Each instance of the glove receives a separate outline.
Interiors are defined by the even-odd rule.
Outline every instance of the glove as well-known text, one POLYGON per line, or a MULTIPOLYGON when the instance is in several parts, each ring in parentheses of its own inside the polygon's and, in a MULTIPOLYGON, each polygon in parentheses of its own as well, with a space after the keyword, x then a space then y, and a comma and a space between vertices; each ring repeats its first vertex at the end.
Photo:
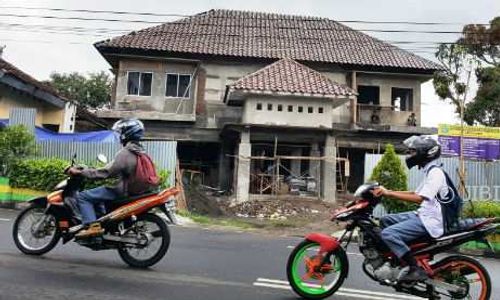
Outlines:
POLYGON ((68 175, 73 176, 77 176, 82 174, 82 170, 74 167, 70 167, 72 168, 69 168, 66 172, 68 175))

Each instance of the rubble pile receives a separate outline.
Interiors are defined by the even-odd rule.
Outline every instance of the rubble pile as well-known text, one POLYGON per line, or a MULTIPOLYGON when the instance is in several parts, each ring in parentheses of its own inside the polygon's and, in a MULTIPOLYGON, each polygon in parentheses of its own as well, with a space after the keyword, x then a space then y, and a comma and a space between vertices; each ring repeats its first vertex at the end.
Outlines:
POLYGON ((227 213, 239 217, 278 220, 285 220, 290 217, 311 217, 329 211, 329 207, 323 203, 316 203, 312 202, 308 203, 282 200, 274 200, 264 201, 251 201, 243 203, 230 205, 225 209, 227 213))

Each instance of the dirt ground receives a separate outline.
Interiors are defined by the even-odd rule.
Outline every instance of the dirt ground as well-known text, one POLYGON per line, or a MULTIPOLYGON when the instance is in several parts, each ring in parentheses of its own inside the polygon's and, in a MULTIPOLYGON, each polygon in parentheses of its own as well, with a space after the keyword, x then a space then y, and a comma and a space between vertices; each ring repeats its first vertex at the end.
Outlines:
POLYGON ((340 196, 335 204, 324 202, 317 199, 307 199, 295 197, 279 198, 281 199, 252 200, 244 203, 234 204, 229 198, 219 197, 214 197, 198 191, 192 191, 189 195, 188 200, 189 211, 216 218, 228 218, 239 222, 251 224, 252 230, 259 231, 270 234, 284 236, 302 236, 307 233, 314 232, 332 233, 343 228, 343 225, 330 221, 332 211, 350 199, 350 197, 340 196))

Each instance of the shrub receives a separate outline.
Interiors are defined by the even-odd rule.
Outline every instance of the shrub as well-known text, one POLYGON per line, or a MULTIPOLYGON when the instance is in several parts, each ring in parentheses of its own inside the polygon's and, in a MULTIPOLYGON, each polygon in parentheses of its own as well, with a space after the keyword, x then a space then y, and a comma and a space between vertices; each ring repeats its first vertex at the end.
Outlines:
POLYGON ((20 160, 33 154, 36 152, 36 147, 34 135, 28 131, 24 125, 16 125, 12 126, 8 126, 0 130, 0 176, 8 176, 11 170, 11 167, 20 160))
POLYGON ((496 201, 489 200, 487 201, 473 201, 472 206, 470 202, 465 204, 463 212, 463 217, 468 218, 485 218, 496 217, 500 218, 500 202, 496 201))
MULTIPOLYGON (((396 154, 393 145, 387 144, 384 155, 372 172, 370 180, 376 181, 388 189, 398 191, 404 191, 408 190, 408 183, 407 174, 400 160, 396 154)), ((414 204, 403 201, 394 199, 388 199, 384 197, 382 201, 385 208, 391 213, 413 210, 418 207, 414 204)))
POLYGON ((168 170, 160 170, 158 173, 158 174, 160 178, 160 187, 161 189, 165 189, 169 187, 170 187, 169 181, 170 173, 168 170))
MULTIPOLYGON (((69 165, 69 161, 58 159, 29 159, 20 161, 13 165, 9 178, 11 187, 25 188, 42 191, 50 191, 61 181, 68 177, 63 173, 65 168, 69 165)), ((111 186, 116 183, 116 179, 107 179, 105 180, 86 180, 84 187, 85 189, 89 189, 101 186, 111 186)), ((158 173, 160 177, 160 184, 161 188, 169 187, 168 180, 170 173, 168 170, 160 170, 158 173)))
POLYGON ((10 183, 11 187, 26 188, 42 191, 50 191, 61 181, 67 177, 63 172, 69 163, 67 161, 59 159, 29 159, 25 160, 19 161, 12 165, 11 171, 9 175, 10 183))

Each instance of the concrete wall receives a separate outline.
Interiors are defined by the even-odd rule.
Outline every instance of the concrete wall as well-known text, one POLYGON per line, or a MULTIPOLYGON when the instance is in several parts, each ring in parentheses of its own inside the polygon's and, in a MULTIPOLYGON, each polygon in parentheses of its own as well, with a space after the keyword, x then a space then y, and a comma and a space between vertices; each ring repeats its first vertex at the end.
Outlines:
POLYGON ((116 82, 115 109, 122 110, 129 110, 152 111, 160 113, 194 114, 196 87, 196 78, 192 78, 192 84, 189 98, 182 98, 166 97, 166 73, 193 74, 196 68, 196 63, 181 63, 163 60, 129 59, 122 59, 119 64, 118 76, 116 82), (128 95, 127 89, 128 73, 132 71, 145 72, 149 72, 153 73, 152 82, 151 96, 146 96, 128 95))
MULTIPOLYGON (((196 68, 196 64, 192 62, 176 62, 167 60, 151 59, 122 59, 119 64, 118 76, 116 80, 115 109, 133 111, 137 113, 148 112, 155 112, 154 116, 149 117, 141 115, 144 119, 153 119, 157 117, 166 120, 181 120, 173 115, 191 115, 190 122, 195 119, 196 101, 203 101, 202 112, 215 120, 227 107, 223 102, 226 86, 239 79, 264 67, 267 64, 249 63, 243 64, 208 61, 200 63, 199 67, 203 77, 199 93, 197 85, 200 78, 195 78, 191 90, 191 97, 187 100, 165 97, 166 72, 192 74, 196 68), (135 96, 127 95, 127 71, 153 72, 153 87, 151 96, 135 96), (165 118, 162 113, 171 114, 172 118, 165 118)), ((421 115, 420 111, 421 95, 421 84, 424 80, 422 76, 379 74, 357 72, 357 85, 374 85, 380 87, 380 106, 391 106, 392 87, 403 88, 411 88, 413 92, 413 105, 417 120, 417 124, 420 125, 421 115)), ((351 121, 351 111, 349 102, 331 110, 332 122, 345 124, 351 121)), ((325 71, 321 70, 323 74, 337 83, 349 85, 349 79, 350 73, 339 69, 325 71)), ((408 113, 387 112, 391 115, 383 118, 392 124, 405 125, 408 113)), ((209 123, 211 127, 215 126, 215 122, 209 123)), ((277 116, 280 122, 284 120, 277 116)), ((326 119, 322 118, 320 123, 326 119)))
POLYGON ((60 132, 65 133, 73 133, 75 129, 76 109, 77 111, 76 105, 70 102, 66 102, 65 109, 63 117, 63 124, 60 128, 60 132))
MULTIPOLYGON (((417 119, 417 125, 420 125, 421 119, 421 90, 422 78, 414 76, 374 74, 370 74, 358 73, 357 78, 357 85, 363 85, 380 86, 380 106, 392 106, 392 88, 407 88, 413 90, 413 112, 415 112, 417 119)), ((398 121, 400 126, 406 124, 407 112, 401 112, 402 116, 396 116, 399 112, 392 112, 395 116, 389 116, 388 118, 393 122, 398 121)))
POLYGON ((332 99, 301 98, 297 97, 275 96, 259 97, 255 96, 247 98, 244 105, 244 109, 242 121, 246 124, 261 124, 266 125, 289 126, 311 127, 316 128, 321 127, 328 128, 332 128, 332 99), (257 104, 262 104, 262 110, 257 110, 257 104), (293 107, 293 112, 288 111, 289 104, 293 107), (299 105, 303 108, 302 113, 298 112, 299 105), (314 112, 310 114, 308 110, 311 106, 314 112), (282 105, 282 111, 278 111, 278 105, 282 105), (268 105, 272 105, 272 110, 268 110, 268 105), (323 108, 323 113, 319 113, 319 108, 323 108))
POLYGON ((59 125, 60 132, 67 132, 63 129, 70 126, 65 121, 65 109, 56 107, 45 103, 32 97, 18 93, 14 90, 0 85, 0 119, 9 119, 10 109, 15 107, 24 108, 35 108, 37 111, 35 122, 36 126, 41 126, 44 124, 59 125))
POLYGON ((226 85, 230 84, 245 76, 258 70, 265 66, 265 64, 228 64, 204 63, 200 66, 206 70, 206 75, 205 100, 210 103, 222 103, 226 87, 226 85))

